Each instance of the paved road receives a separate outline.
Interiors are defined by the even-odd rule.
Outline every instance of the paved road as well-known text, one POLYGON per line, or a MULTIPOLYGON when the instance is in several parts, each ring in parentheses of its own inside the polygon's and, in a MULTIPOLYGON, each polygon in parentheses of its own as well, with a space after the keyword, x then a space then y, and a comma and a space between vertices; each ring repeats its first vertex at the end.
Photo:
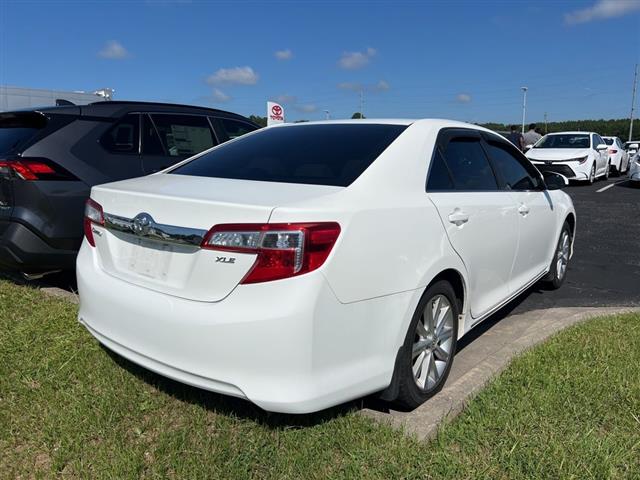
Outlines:
MULTIPOLYGON (((558 291, 544 291, 535 286, 510 304, 499 317, 511 312, 516 313, 552 307, 567 307, 640 306, 640 188, 634 187, 627 181, 618 177, 613 177, 606 181, 599 181, 592 185, 571 185, 565 191, 573 198, 578 218, 575 252, 564 285, 558 291)), ((51 286, 76 291, 74 275, 68 273, 50 276, 37 283, 43 286, 51 286)))
POLYGON ((537 309, 555 307, 596 306, 640 306, 640 189, 619 177, 612 177, 607 181, 599 181, 592 185, 573 185, 564 190, 572 197, 577 212, 577 235, 573 259, 570 264, 565 282, 558 291, 543 291, 535 287, 515 301, 512 307, 516 313, 537 309))

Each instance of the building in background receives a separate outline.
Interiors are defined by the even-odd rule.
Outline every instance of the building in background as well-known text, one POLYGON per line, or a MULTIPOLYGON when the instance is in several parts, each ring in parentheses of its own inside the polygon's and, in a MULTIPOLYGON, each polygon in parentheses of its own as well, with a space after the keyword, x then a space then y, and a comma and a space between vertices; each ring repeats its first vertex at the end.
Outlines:
POLYGON ((57 90, 37 89, 8 86, 0 86, 0 111, 7 111, 63 104, 67 102, 78 105, 82 105, 98 101, 111 100, 115 91, 109 88, 105 88, 91 92, 78 91, 74 92, 70 92, 57 90))

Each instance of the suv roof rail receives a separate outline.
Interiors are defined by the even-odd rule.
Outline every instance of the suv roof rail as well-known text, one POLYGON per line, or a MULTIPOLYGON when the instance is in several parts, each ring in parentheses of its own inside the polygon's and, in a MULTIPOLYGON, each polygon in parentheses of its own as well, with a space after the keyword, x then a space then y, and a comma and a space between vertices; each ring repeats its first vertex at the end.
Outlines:
POLYGON ((68 100, 59 98, 55 100, 55 105, 58 106, 73 106, 77 105, 68 100))
POLYGON ((115 100, 111 100, 109 101, 103 101, 93 102, 88 105, 139 105, 160 106, 177 107, 199 109, 228 114, 233 115, 242 116, 235 113, 213 108, 201 106, 193 105, 182 104, 163 102, 135 101, 115 100))

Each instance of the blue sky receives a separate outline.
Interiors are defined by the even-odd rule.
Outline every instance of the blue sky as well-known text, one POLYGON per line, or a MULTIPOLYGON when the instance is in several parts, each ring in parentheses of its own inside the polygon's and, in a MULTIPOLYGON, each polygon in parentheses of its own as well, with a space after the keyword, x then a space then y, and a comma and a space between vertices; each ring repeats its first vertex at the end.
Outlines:
POLYGON ((0 0, 0 85, 67 90, 92 90, 103 87, 114 87, 116 99, 150 100, 200 104, 246 114, 265 115, 267 98, 283 100, 288 120, 324 118, 328 109, 332 118, 349 117, 359 109, 360 90, 364 97, 364 112, 367 117, 443 117, 471 121, 521 122, 522 85, 528 86, 527 120, 541 121, 546 111, 550 120, 590 118, 620 118, 629 116, 634 64, 640 60, 640 0, 504 1, 333 1, 216 2, 198 1, 22 1, 0 0))

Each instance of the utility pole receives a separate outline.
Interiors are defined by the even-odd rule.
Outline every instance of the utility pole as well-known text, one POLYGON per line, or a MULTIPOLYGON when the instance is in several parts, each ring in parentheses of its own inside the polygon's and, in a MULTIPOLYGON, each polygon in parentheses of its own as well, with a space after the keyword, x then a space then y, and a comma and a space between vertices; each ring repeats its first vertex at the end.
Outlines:
POLYGON ((361 86, 360 95, 360 107, 359 111, 360 113, 360 118, 363 119, 364 117, 363 111, 364 101, 364 90, 361 86))
POLYGON ((547 122, 547 112, 545 112, 544 115, 545 132, 546 135, 548 133, 547 122))
POLYGON ((638 65, 636 62, 635 66, 633 86, 632 96, 632 100, 630 116, 629 141, 632 141, 633 130, 634 114, 635 101, 637 82, 638 69, 638 65))
POLYGON ((523 100, 522 121, 522 134, 526 133, 525 132, 525 126, 526 106, 526 99, 528 87, 524 86, 520 88, 523 92, 523 100))

